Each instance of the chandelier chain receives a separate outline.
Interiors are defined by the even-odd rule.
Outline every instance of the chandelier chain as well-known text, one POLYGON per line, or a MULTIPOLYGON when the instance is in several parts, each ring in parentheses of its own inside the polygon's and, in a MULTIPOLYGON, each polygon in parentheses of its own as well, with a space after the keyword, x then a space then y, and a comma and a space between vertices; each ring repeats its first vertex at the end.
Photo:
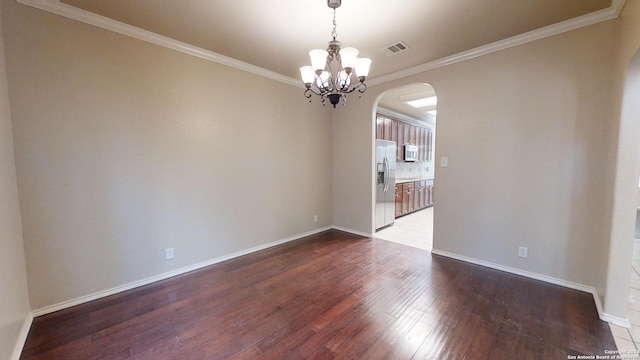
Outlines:
POLYGON ((336 40, 337 36, 337 32, 336 30, 337 26, 336 17, 336 7, 333 7, 333 27, 332 34, 333 40, 336 40))

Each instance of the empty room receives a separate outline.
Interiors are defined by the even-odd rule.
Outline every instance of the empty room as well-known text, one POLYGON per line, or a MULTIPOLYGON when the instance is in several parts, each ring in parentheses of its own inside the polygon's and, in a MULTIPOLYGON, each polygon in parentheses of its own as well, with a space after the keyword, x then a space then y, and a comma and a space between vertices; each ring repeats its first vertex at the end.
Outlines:
POLYGON ((640 1, 634 0, 397 0, 167 1, 155 0, 0 0, 0 359, 520 359, 637 358, 640 343, 640 247, 635 240, 640 194, 640 1))

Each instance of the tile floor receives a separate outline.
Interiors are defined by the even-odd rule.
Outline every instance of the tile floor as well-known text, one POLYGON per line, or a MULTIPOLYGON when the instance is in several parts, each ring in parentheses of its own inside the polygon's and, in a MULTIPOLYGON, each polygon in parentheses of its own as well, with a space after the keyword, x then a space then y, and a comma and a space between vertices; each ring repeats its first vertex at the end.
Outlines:
POLYGON ((393 225, 383 229, 375 233, 375 237, 380 239, 398 243, 430 251, 433 246, 433 207, 430 207, 396 219, 393 225))
POLYGON ((623 351, 635 352, 635 357, 628 357, 631 359, 640 359, 638 352, 640 349, 640 239, 634 240, 634 246, 632 268, 628 306, 628 317, 632 326, 630 329, 614 325, 610 325, 618 350, 623 351))

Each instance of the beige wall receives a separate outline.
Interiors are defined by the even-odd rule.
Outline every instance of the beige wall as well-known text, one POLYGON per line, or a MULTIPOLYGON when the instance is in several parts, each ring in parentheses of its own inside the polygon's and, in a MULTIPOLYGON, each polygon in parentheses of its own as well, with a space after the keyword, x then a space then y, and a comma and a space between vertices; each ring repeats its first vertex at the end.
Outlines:
POLYGON ((621 317, 626 316, 631 266, 631 254, 633 250, 633 243, 637 206, 636 200, 640 143, 640 83, 640 56, 637 51, 640 47, 640 1, 627 1, 621 15, 617 21, 617 31, 614 37, 616 44, 616 62, 610 80, 615 86, 612 93, 613 101, 611 102, 613 118, 618 120, 613 123, 610 142, 615 145, 609 162, 609 175, 612 192, 611 201, 608 205, 609 215, 609 227, 608 278, 605 302, 605 312, 621 317))
POLYGON ((608 246, 607 215, 602 205, 607 199, 606 190, 610 185, 603 173, 612 148, 608 141, 613 121, 610 112, 611 92, 610 69, 613 64, 615 22, 607 22, 498 52, 370 88, 360 101, 356 99, 334 113, 333 123, 334 149, 334 223, 362 232, 372 233, 372 161, 361 161, 372 158, 372 110, 377 96, 390 88, 423 81, 434 86, 438 96, 436 155, 449 157, 449 167, 436 167, 434 247, 443 251, 593 287, 602 293, 605 286, 608 246), (519 246, 529 247, 529 259, 522 259, 517 256, 519 246))
POLYGON ((3 0, 10 90, 18 180, 20 189, 30 296, 33 309, 39 309, 331 225, 331 126, 327 109, 307 102, 300 89, 16 4, 14 0, 3 0), (176 259, 166 262, 163 250, 174 247, 176 259), (319 215, 319 223, 312 222, 314 214, 319 215))
MULTIPOLYGON (((7 88, 4 49, 3 44, 0 40, 0 250, 0 359, 10 359, 15 348, 21 339, 23 326, 29 321, 31 312, 27 289, 27 281, 17 184, 14 157, 11 123, 11 118, 7 88)), ((2 33, 0 28, 0 38, 2 38, 2 33)))

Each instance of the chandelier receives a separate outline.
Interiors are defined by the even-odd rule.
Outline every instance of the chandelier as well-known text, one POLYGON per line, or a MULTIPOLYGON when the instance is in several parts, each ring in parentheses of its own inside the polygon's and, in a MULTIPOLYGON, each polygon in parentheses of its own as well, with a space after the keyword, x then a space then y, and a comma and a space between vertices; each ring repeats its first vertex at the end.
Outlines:
POLYGON ((336 22, 336 10, 341 4, 342 0, 327 0, 327 5, 333 9, 333 22, 332 39, 328 44, 327 50, 321 49, 314 49, 309 52, 311 65, 300 67, 301 78, 306 88, 304 95, 311 102, 312 95, 320 96, 324 107, 326 97, 334 108, 342 99, 343 105, 346 101, 346 95, 357 90, 361 94, 368 90, 365 81, 370 69, 371 59, 358 57, 359 52, 356 48, 350 47, 341 48, 341 43, 337 41, 336 22), (351 88, 352 78, 357 78, 357 83, 351 88))

